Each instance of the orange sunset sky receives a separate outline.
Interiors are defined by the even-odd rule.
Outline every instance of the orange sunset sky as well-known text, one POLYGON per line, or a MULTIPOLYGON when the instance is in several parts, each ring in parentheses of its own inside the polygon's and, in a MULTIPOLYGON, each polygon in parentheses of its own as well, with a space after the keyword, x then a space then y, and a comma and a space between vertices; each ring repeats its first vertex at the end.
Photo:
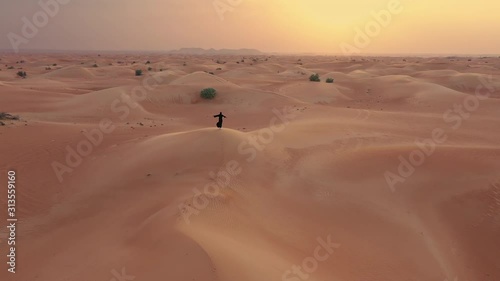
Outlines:
MULTIPOLYGON (((12 49, 12 37, 19 36, 25 39, 19 46, 20 50, 41 49, 75 50, 170 50, 185 47, 218 48, 253 48, 269 52, 301 52, 325 54, 342 53, 341 44, 348 44, 355 47, 356 29, 363 30, 375 20, 373 14, 385 10, 391 5, 397 5, 399 13, 391 13, 391 17, 386 26, 381 26, 358 51, 362 54, 500 54, 500 2, 492 0, 361 0, 345 1, 323 0, 204 0, 58 0, 20 0, 16 1, 4 1, 0 10, 0 49, 12 49), (39 3, 58 3, 57 11, 48 17, 47 23, 41 26, 32 38, 23 37, 24 18, 33 23, 33 15, 43 10, 39 3)), ((43 16, 38 19, 43 22, 43 16)))

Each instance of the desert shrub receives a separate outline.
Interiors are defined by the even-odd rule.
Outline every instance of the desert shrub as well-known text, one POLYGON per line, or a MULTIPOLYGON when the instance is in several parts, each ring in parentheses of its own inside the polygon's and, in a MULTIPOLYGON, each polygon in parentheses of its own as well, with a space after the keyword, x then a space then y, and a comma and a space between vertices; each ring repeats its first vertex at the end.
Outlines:
POLYGON ((218 69, 215 69, 219 71, 223 69, 221 68, 217 68, 218 69))
POLYGON ((93 67, 96 68, 99 66, 96 64, 94 64, 93 67))
POLYGON ((137 76, 141 76, 143 72, 141 71, 143 70, 138 69, 140 70, 135 70, 135 75, 137 76))
POLYGON ((19 71, 18 70, 17 75, 22 78, 26 78, 27 75, 25 71, 19 71))
POLYGON ((16 115, 16 116, 3 112, 0 112, 0 120, 19 120, 20 118, 20 117, 16 115))
POLYGON ((57 64, 55 63, 51 66, 57 66, 57 64))
POLYGON ((10 66, 6 69, 14 69, 14 66, 10 66))
POLYGON ((326 81, 326 83, 334 83, 334 79, 332 78, 327 78, 326 81))
POLYGON ((215 89, 211 88, 206 88, 201 91, 200 96, 204 99, 214 99, 217 93, 215 89))
POLYGON ((150 64, 151 62, 149 60, 145 63, 147 64, 150 64))
POLYGON ((154 69, 152 67, 148 67, 148 71, 152 71, 154 69))
POLYGON ((315 82, 319 82, 321 81, 320 78, 319 74, 312 74, 309 79, 311 81, 315 82))

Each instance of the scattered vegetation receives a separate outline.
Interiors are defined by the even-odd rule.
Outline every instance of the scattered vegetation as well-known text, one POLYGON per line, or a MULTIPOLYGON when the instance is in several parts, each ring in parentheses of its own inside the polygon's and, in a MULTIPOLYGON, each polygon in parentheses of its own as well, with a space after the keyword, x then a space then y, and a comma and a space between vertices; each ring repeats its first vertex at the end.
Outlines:
POLYGON ((143 73, 142 70, 138 69, 140 70, 135 70, 135 76, 142 76, 143 73))
POLYGON ((27 77, 27 73, 24 71, 19 71, 17 72, 17 76, 18 76, 22 78, 26 78, 27 77))
POLYGON ((326 81, 326 83, 334 83, 334 79, 332 78, 327 78, 326 81))
POLYGON ((93 67, 96 68, 99 66, 96 64, 94 64, 93 67))
POLYGON ((218 69, 215 69, 219 71, 223 69, 221 68, 217 68, 218 69))
POLYGON ((15 116, 4 112, 0 112, 0 120, 18 120, 20 119, 19 116, 15 116))
POLYGON ((206 88, 201 91, 200 96, 204 99, 214 99, 217 93, 215 89, 211 88, 206 88))
POLYGON ((57 64, 55 63, 51 66, 57 66, 57 64))
POLYGON ((312 74, 309 79, 310 81, 315 82, 319 82, 321 81, 320 78, 319 74, 315 73, 317 74, 312 74))
POLYGON ((152 67, 148 67, 148 71, 152 71, 154 69, 152 67))
POLYGON ((10 66, 6 69, 14 69, 14 66, 10 66))
POLYGON ((145 63, 147 64, 151 64, 151 62, 149 60, 145 63))

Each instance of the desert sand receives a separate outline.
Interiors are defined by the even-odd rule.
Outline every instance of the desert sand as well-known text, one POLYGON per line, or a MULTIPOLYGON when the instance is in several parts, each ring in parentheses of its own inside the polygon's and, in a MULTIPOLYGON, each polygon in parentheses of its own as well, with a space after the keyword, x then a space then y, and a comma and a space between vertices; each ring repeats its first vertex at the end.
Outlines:
POLYGON ((0 56, 0 111, 19 116, 20 120, 3 120, 6 126, 0 126, 1 222, 7 222, 7 170, 16 171, 17 231, 16 274, 7 273, 7 228, 0 229, 1 280, 46 281, 126 281, 195 280, 240 281, 275 280, 387 281, 500 281, 500 57, 416 57, 230 56, 204 57, 199 55, 93 54, 5 54, 0 56), (213 86, 218 92, 214 100, 200 99, 201 89, 213 86), (216 129, 214 115, 223 112, 226 117, 223 130, 216 129), (309 82, 309 75, 319 73, 322 82, 309 82), (28 74, 26 80, 15 76, 20 68, 28 74), (134 76, 137 69, 143 70, 143 76, 134 76), (331 76, 335 83, 324 83, 331 76))

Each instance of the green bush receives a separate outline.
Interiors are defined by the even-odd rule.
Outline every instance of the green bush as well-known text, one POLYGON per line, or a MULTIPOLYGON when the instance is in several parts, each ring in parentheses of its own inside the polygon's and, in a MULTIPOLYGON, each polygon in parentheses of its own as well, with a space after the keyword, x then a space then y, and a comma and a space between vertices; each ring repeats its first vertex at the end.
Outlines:
POLYGON ((334 79, 332 78, 327 78, 326 81, 326 83, 334 83, 334 79))
POLYGON ((319 82, 321 81, 319 75, 320 74, 312 74, 309 79, 311 81, 315 82, 319 82))
POLYGON ((217 93, 215 89, 211 88, 205 88, 207 89, 203 89, 200 94, 203 99, 214 99, 217 93))
POLYGON ((16 115, 16 116, 3 112, 0 112, 0 120, 20 120, 20 117, 16 115))
POLYGON ((27 75, 25 71, 19 71, 18 70, 17 75, 22 78, 26 78, 27 75))
POLYGON ((141 76, 142 74, 142 70, 136 70, 135 73, 136 76, 141 76))

